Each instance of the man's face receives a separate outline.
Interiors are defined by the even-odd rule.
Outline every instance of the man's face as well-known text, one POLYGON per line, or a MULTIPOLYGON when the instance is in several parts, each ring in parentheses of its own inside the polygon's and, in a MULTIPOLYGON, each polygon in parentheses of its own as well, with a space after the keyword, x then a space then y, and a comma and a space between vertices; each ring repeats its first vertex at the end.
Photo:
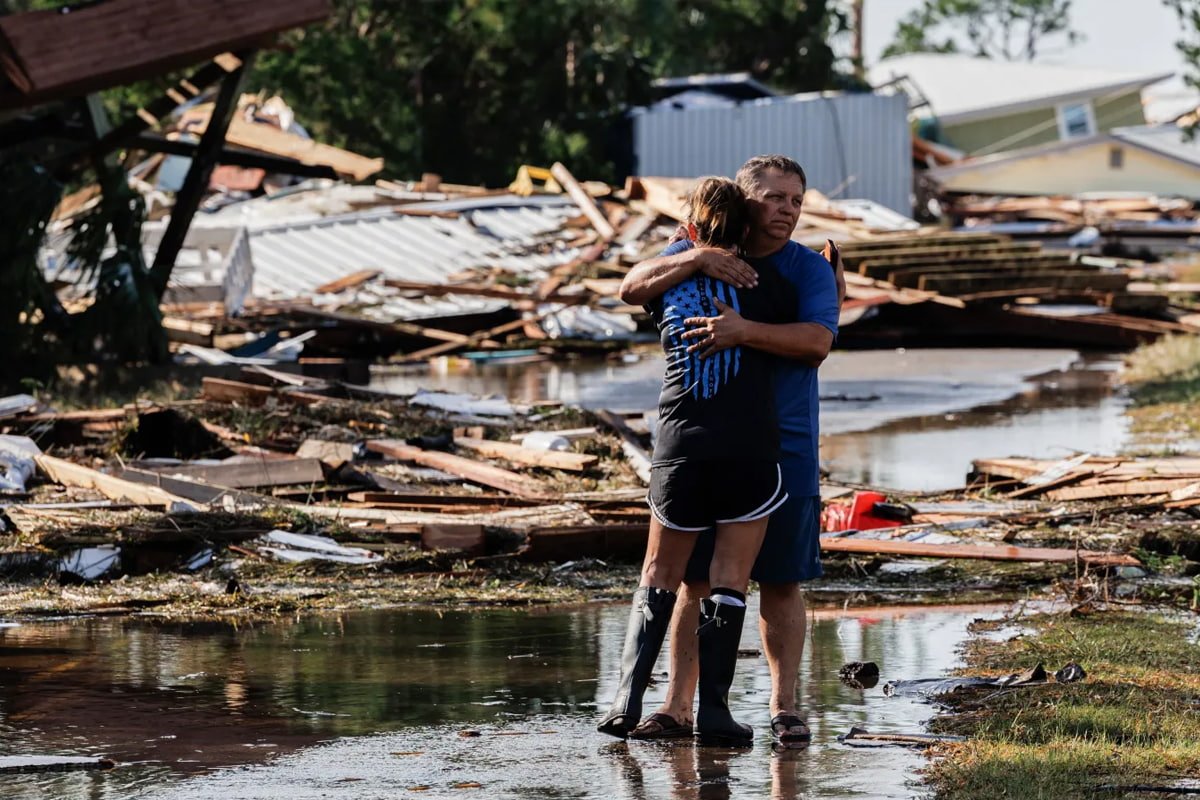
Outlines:
POLYGON ((752 222, 752 234, 761 239, 782 242, 789 239, 797 224, 803 201, 804 188, 799 176, 774 169, 769 169, 757 175, 757 185, 750 198, 752 222))

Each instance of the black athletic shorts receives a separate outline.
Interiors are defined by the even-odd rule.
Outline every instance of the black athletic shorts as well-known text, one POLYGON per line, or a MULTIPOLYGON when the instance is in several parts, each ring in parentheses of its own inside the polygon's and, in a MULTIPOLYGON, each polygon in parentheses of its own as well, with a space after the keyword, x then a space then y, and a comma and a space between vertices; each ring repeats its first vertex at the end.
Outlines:
POLYGON ((788 496, 783 484, 779 465, 775 462, 727 460, 696 460, 692 459, 652 465, 650 486, 647 499, 654 517, 666 527, 676 530, 692 532, 704 531, 719 523, 749 522, 768 516, 785 502, 788 496))

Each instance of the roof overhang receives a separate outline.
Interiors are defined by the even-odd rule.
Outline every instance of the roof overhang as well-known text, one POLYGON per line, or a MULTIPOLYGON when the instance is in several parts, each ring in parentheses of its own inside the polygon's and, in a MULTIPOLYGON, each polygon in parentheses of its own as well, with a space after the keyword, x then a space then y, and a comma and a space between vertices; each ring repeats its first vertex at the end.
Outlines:
POLYGON ((939 114, 935 104, 930 109, 933 114, 922 114, 918 116, 935 118, 943 125, 956 125, 1001 117, 1023 112, 1053 107, 1062 103, 1103 97, 1116 96, 1137 90, 1174 76, 1173 72, 1164 73, 1062 94, 1037 97, 1026 100, 951 114, 939 114))

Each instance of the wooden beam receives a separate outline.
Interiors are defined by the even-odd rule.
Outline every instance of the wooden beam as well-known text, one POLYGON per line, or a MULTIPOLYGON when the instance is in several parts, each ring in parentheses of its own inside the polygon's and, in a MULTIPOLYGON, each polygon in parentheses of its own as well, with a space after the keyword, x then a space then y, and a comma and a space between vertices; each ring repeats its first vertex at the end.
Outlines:
POLYGON ((520 464, 578 472, 585 471, 599 460, 599 456, 567 452, 527 448, 515 443, 488 440, 470 437, 454 437, 455 446, 473 451, 490 458, 499 458, 520 464))
MULTIPOLYGON (((221 149, 216 161, 222 165, 237 166, 249 169, 262 169, 268 172, 311 178, 336 179, 338 174, 330 167, 323 165, 306 164, 294 159, 227 145, 221 149)), ((130 148, 153 153, 165 153, 191 158, 195 156, 197 145, 188 141, 167 139, 158 135, 142 134, 131 139, 128 144, 130 148)))
POLYGON ((178 254, 186 239, 191 222, 207 189, 219 154, 224 144, 226 132, 236 110, 241 82, 253 53, 241 57, 242 65, 224 77, 212 113, 212 121, 202 136, 182 186, 176 195, 169 222, 159 243, 150 272, 151 283, 159 299, 165 294, 178 254))
POLYGON ((367 440, 366 445, 369 450, 400 459, 447 472, 469 481, 501 490, 522 497, 533 499, 548 499, 553 495, 549 487, 537 480, 490 465, 447 453, 432 451, 409 445, 400 440, 367 440))
POLYGON ((861 539, 831 536, 820 536, 820 548, 824 552, 913 556, 921 557, 1028 562, 1073 563, 1077 560, 1092 566, 1140 566, 1141 562, 1132 556, 1071 549, 981 545, 971 544, 931 544, 898 540, 861 539))
POLYGON ((347 402, 338 398, 332 398, 305 392, 293 391, 279 391, 271 387, 231 380, 209 377, 204 377, 202 381, 201 396, 204 400, 216 402, 240 402, 252 405, 261 405, 271 398, 302 405, 310 405, 322 402, 347 402))
POLYGON ((49 455, 40 454, 35 456, 38 467, 53 481, 62 485, 93 490, 116 502, 126 502, 144 505, 169 507, 173 503, 183 501, 182 497, 153 486, 147 486, 117 477, 49 455))
POLYGON ((356 287, 373 279, 381 274, 380 270, 368 270, 357 271, 319 286, 312 291, 317 294, 333 294, 356 287))
POLYGON ((1046 497, 1051 500, 1059 501, 1101 499, 1106 498, 1166 494, 1182 489, 1188 488, 1195 482, 1195 478, 1186 477, 1168 480, 1130 480, 1060 488, 1047 492, 1046 497))
POLYGON ((612 240, 615 236, 616 232, 612 225, 600 210, 594 200, 580 184, 567 168, 560 162, 555 162, 551 168, 551 174, 566 191, 590 222, 602 239, 606 241, 612 240))
POLYGON ((321 461, 315 458, 285 458, 257 459, 216 465, 190 466, 164 466, 151 469, 151 471, 226 488, 247 488, 319 483, 324 483, 324 474, 321 461))

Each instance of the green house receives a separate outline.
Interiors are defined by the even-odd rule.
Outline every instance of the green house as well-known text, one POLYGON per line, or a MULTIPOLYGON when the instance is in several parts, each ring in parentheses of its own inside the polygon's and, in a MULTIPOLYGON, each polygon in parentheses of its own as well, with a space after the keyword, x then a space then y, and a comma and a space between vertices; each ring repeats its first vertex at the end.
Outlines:
POLYGON ((1172 73, 1135 73, 1024 62, 1010 62, 953 54, 914 54, 885 59, 870 70, 869 80, 878 90, 887 87, 907 92, 917 135, 975 156, 1094 136, 1118 128, 1142 125, 1146 122, 1143 110, 1142 89, 1170 77, 1172 73))

